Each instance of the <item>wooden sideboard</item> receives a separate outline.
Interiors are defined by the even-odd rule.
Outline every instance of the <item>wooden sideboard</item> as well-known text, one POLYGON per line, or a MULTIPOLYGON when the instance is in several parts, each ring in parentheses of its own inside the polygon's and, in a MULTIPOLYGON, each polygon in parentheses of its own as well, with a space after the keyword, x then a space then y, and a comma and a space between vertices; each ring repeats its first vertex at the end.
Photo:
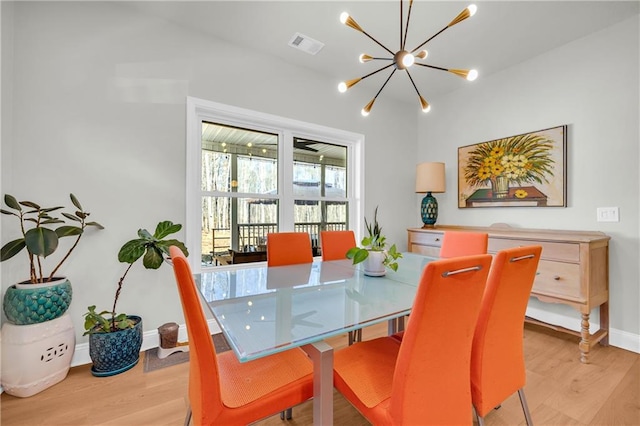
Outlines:
POLYGON ((408 250, 438 258, 444 231, 466 231, 485 232, 489 234, 488 252, 493 254, 502 249, 527 245, 539 245, 543 248, 537 274, 531 295, 544 302, 565 304, 574 308, 581 313, 581 331, 577 332, 529 318, 526 321, 547 326, 557 330, 580 336, 581 363, 589 363, 589 352, 592 346, 599 342, 603 345, 608 345, 609 323, 609 293, 608 248, 610 237, 603 233, 591 231, 586 232, 576 231, 529 229, 515 228, 505 225, 493 225, 489 227, 444 226, 430 228, 408 229, 408 250), (589 328, 589 319, 591 310, 599 306, 600 316, 600 329, 591 335, 589 328))

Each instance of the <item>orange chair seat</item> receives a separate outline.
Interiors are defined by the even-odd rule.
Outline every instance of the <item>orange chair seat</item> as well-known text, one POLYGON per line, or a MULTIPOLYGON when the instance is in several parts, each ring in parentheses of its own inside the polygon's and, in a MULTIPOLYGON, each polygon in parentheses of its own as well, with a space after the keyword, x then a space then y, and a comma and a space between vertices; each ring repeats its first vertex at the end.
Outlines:
POLYGON ((280 402, 282 398, 290 398, 287 393, 293 390, 294 398, 291 405, 299 403, 301 393, 306 393, 308 398, 312 397, 313 391, 312 381, 308 377, 313 371, 313 366, 306 354, 301 349, 293 349, 253 361, 240 363, 232 351, 228 351, 218 355, 218 362, 220 375, 222 403, 227 407, 234 408, 246 405, 258 400, 263 404, 266 394, 280 402), (301 392, 294 386, 290 386, 292 381, 306 381, 306 389, 301 392), (281 387, 285 390, 278 391, 281 387), (242 381, 237 380, 242 377, 242 381))

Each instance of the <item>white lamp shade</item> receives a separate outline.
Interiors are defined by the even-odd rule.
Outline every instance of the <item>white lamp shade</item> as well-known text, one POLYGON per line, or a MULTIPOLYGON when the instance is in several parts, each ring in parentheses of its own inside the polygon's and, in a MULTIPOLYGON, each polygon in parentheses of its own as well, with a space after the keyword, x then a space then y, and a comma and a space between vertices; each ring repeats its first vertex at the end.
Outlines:
POLYGON ((442 162, 425 162, 417 165, 416 174, 416 186, 415 193, 425 193, 429 192, 436 193, 444 193, 446 189, 445 178, 445 164, 442 162))

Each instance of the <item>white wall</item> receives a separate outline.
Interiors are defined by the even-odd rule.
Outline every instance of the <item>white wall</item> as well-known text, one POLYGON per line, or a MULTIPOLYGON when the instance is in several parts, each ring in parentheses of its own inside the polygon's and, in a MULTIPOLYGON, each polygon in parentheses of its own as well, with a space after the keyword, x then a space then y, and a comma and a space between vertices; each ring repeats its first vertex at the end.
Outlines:
MULTIPOLYGON (((621 23, 551 51, 499 73, 479 78, 473 85, 433 101, 433 107, 428 119, 419 121, 419 138, 418 155, 421 161, 444 161, 447 165, 447 193, 439 195, 439 223, 486 226, 499 221, 518 227, 602 231, 611 236, 610 249, 610 325, 612 330, 611 343, 623 345, 626 340, 636 351, 640 350, 638 339, 640 333, 639 246, 640 191, 638 167, 639 161, 639 19, 637 15, 621 23), (457 204, 457 148, 463 146, 551 127, 568 124, 567 208, 502 208, 458 209, 457 204), (596 223, 596 207, 619 206, 620 223, 596 223)), ((562 306, 553 306, 532 300, 530 306, 550 313, 572 317, 572 328, 579 330, 579 316, 576 311, 562 306)))
MULTIPOLYGON (((144 15, 116 2, 20 2, 13 4, 13 33, 4 22, 8 2, 3 2, 2 65, 3 123, 8 120, 13 131, 2 133, 2 192, 48 205, 66 204, 71 191, 106 229, 83 237, 78 250, 63 271, 73 283, 74 293, 70 313, 74 321, 78 343, 84 344, 82 317, 88 305, 97 304, 99 309, 110 309, 117 281, 126 266, 117 262, 117 250, 142 227, 152 231, 158 221, 166 219, 185 224, 185 99, 190 96, 365 134, 366 170, 365 210, 370 217, 376 205, 381 205, 379 216, 390 241, 398 242, 401 249, 406 248, 406 228, 415 218, 413 187, 417 133, 415 106, 379 100, 369 118, 362 118, 359 113, 371 94, 358 91, 339 97, 336 84, 307 69, 301 69, 144 15), (12 67, 8 74, 3 73, 8 59, 12 67), (4 99, 8 89, 13 97, 4 99)), ((167 267, 147 272, 140 263, 129 273, 117 310, 142 316, 149 336, 164 322, 184 323, 171 271, 167 267)), ((2 264, 2 289, 26 277, 26 260, 15 258, 2 264)), ((18 236, 14 221, 2 217, 2 243, 18 236)))

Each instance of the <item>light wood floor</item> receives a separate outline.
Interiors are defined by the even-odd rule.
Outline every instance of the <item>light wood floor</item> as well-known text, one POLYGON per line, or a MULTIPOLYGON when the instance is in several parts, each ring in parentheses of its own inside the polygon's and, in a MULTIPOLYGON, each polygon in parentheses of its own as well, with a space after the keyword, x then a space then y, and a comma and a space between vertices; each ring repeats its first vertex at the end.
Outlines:
MULTIPOLYGON (((580 364, 577 338, 555 332, 533 325, 527 325, 524 339, 528 381, 525 390, 535 425, 640 425, 640 355, 617 348, 597 346, 592 350, 591 365, 580 364)), ((2 426, 23 425, 27 426, 46 425, 182 425, 186 408, 186 393, 188 378, 188 363, 144 374, 142 360, 134 369, 113 377, 95 378, 90 373, 88 365, 72 368, 65 380, 46 390, 29 398, 18 398, 5 394, 0 397, 2 426)), ((517 396, 513 395, 499 409, 492 412, 485 419, 487 426, 525 424, 517 396)), ((369 423, 338 394, 334 393, 335 425, 368 425, 369 423)), ((294 420, 282 423, 278 415, 261 421, 259 425, 295 426, 312 424, 312 404, 308 402, 294 408, 294 420)), ((384 325, 364 329, 364 339, 382 335, 387 331, 384 325)), ((346 336, 341 336, 329 342, 336 348, 346 346, 346 336)))

